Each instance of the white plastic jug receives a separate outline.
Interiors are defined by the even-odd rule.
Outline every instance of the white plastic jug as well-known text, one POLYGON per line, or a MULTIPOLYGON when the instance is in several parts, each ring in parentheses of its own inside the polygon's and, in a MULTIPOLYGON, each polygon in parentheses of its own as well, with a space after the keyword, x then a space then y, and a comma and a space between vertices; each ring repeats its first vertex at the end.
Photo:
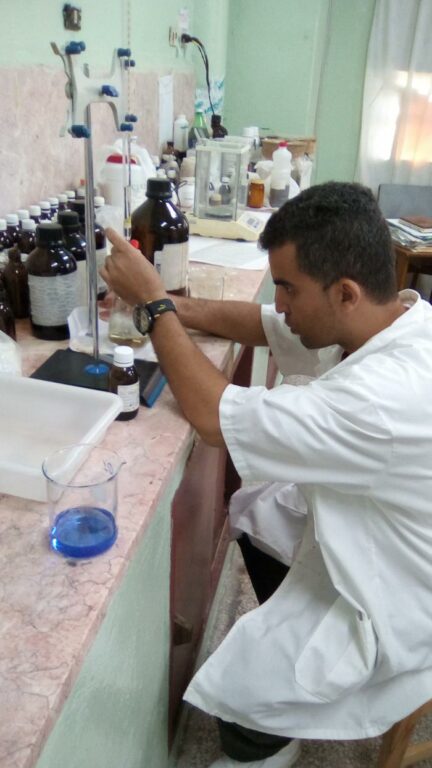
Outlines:
MULTIPOLYGON (((123 158, 121 154, 113 153, 106 158, 99 177, 99 185, 101 193, 109 205, 115 206, 123 208, 124 202, 124 177, 123 158)), ((146 180, 141 167, 135 158, 131 158, 131 209, 133 210, 139 205, 143 203, 145 199, 146 180)))
POLYGON ((273 207, 279 207, 289 199, 289 195, 292 165, 291 161, 292 156, 287 147, 287 142, 280 142, 277 150, 273 151, 273 166, 271 174, 269 203, 273 207))
POLYGON ((180 114, 176 119, 174 123, 173 137, 174 149, 181 153, 186 153, 188 146, 188 141, 189 123, 184 114, 180 114))

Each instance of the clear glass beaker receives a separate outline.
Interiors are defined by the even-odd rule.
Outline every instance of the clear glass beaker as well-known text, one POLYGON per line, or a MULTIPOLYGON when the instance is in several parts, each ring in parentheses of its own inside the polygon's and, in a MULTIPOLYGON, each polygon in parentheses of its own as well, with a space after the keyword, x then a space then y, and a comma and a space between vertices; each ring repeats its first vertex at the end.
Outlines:
POLYGON ((49 509, 49 532, 51 548, 67 557, 86 558, 102 553, 112 546, 117 537, 117 479, 120 468, 125 463, 117 453, 89 443, 69 445, 49 455, 42 464, 42 469, 47 481, 47 494, 49 509))
POLYGON ((109 319, 109 327, 108 331, 109 339, 114 343, 118 345, 125 345, 135 347, 141 346, 147 342, 148 338, 140 333, 133 322, 132 307, 130 306, 119 297, 116 296, 114 299, 109 319))

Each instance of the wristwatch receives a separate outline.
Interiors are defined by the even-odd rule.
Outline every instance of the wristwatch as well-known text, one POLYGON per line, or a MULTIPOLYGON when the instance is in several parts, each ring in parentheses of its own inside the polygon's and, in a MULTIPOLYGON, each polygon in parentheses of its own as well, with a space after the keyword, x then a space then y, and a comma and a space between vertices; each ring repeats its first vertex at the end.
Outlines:
POLYGON ((164 313, 170 311, 177 312, 176 307, 174 303, 171 299, 165 298, 161 300, 135 305, 133 309, 133 321, 135 326, 140 333, 144 335, 149 334, 153 330, 154 324, 157 318, 164 313))

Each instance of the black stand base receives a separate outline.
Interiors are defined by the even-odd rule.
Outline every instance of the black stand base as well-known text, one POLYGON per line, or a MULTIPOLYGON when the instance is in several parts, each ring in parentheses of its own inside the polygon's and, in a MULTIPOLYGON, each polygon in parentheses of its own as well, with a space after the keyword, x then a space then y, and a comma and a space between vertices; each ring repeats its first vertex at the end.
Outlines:
MULTIPOLYGON (((57 350, 30 376, 37 379, 98 390, 108 391, 108 376, 112 363, 102 360, 96 362, 95 358, 87 354, 68 350, 57 350)), ((158 363, 144 360, 136 360, 134 364, 140 377, 140 403, 151 408, 167 382, 158 363)))

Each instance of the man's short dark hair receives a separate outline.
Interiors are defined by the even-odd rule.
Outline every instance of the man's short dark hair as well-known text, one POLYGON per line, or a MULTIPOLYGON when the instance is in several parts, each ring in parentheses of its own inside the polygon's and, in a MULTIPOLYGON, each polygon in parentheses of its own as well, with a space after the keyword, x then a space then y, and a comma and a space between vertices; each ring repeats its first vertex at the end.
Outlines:
POLYGON ((295 244, 298 268, 327 287, 343 277, 349 278, 361 285, 371 299, 379 303, 384 303, 394 298, 397 292, 393 249, 389 230, 371 190, 357 183, 329 182, 313 186, 286 203, 272 215, 260 237, 260 245, 267 250, 285 245, 289 242, 295 244))

